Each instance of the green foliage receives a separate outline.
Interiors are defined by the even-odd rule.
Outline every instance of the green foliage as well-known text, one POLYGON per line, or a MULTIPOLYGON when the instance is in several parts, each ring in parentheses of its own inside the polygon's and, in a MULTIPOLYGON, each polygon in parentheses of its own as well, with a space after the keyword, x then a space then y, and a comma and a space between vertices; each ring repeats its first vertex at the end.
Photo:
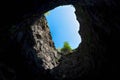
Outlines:
POLYGON ((44 12, 44 16, 47 16, 51 13, 49 11, 45 13, 44 12))
POLYGON ((68 42, 64 42, 64 45, 62 49, 61 50, 62 53, 66 54, 71 52, 72 50, 72 49, 68 42))

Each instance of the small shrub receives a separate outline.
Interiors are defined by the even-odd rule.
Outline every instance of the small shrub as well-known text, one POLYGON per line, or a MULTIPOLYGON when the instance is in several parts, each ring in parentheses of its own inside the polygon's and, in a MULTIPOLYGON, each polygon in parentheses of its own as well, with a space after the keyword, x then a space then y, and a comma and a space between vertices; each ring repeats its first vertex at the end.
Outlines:
POLYGON ((51 13, 49 11, 45 13, 44 12, 44 16, 47 16, 51 13))
POLYGON ((66 54, 70 53, 71 51, 72 53, 72 49, 68 42, 64 42, 64 45, 62 49, 61 48, 61 53, 66 54))

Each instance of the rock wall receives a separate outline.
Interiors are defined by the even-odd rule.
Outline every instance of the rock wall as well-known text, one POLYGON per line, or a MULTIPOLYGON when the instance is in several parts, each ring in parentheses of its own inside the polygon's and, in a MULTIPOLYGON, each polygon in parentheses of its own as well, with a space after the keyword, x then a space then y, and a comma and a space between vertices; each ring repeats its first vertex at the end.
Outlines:
POLYGON ((119 52, 117 47, 113 47, 113 45, 117 45, 119 44, 119 39, 116 39, 120 31, 116 29, 118 29, 119 22, 117 17, 120 15, 118 15, 118 11, 116 8, 117 3, 105 1, 95 2, 93 0, 93 3, 88 5, 81 5, 81 3, 75 3, 74 6, 76 9, 76 13, 75 11, 78 20, 80 23, 80 28, 79 32, 81 36, 82 40, 82 42, 79 46, 76 51, 71 54, 67 55, 68 56, 63 56, 62 61, 61 61, 59 66, 53 69, 56 71, 54 71, 57 79, 62 80, 70 79, 71 80, 78 80, 82 79, 85 80, 90 79, 95 80, 112 78, 116 78, 118 77, 116 73, 117 72, 116 67, 117 69, 117 63, 118 63, 114 56, 117 58, 116 53, 113 52, 116 51, 114 52, 118 51, 119 52), (116 40, 117 42, 118 44, 116 44, 116 40))
POLYGON ((56 77, 56 79, 62 79, 85 80, 90 79, 94 80, 109 79, 114 78, 112 79, 118 78, 118 70, 119 56, 118 54, 120 53, 119 48, 120 41, 119 37, 120 31, 120 17, 119 6, 120 2, 117 0, 62 0, 55 0, 51 1, 45 0, 29 0, 29 2, 24 0, 14 0, 12 1, 6 1, 0 2, 5 5, 1 5, 1 13, 0 18, 2 22, 1 21, 0 34, 0 79, 2 80, 6 79, 15 80, 22 80, 26 79, 27 80, 52 79, 48 69, 52 69, 51 73, 53 78, 56 77), (64 5, 67 4, 71 4, 75 5, 77 18, 81 25, 80 27, 80 31, 79 32, 82 38, 82 42, 79 46, 77 50, 68 56, 63 57, 62 61, 60 62, 59 66, 57 66, 55 60, 56 56, 56 52, 54 48, 53 44, 49 35, 49 31, 46 24, 46 21, 44 21, 44 17, 40 18, 40 17, 43 13, 56 7, 60 5, 64 5), (42 24, 39 24, 40 21, 43 20, 42 24), (39 31, 38 29, 42 30, 43 31, 39 31), (55 67, 56 66, 56 68, 52 68, 55 67), (12 10, 10 11, 7 10, 12 10))
POLYGON ((10 48, 10 53, 8 54, 3 54, 1 57, 2 61, 4 58, 8 59, 7 62, 1 63, 0 67, 1 75, 0 73, 1 77, 2 80, 6 79, 6 77, 5 73, 8 74, 12 74, 14 75, 10 78, 13 80, 14 78, 19 79, 33 79, 31 78, 32 76, 34 80, 35 79, 37 79, 41 73, 43 75, 49 73, 49 71, 48 70, 53 68, 57 66, 57 52, 54 46, 54 44, 52 40, 51 34, 50 33, 49 28, 47 24, 46 18, 42 15, 42 16, 33 23, 32 24, 33 19, 27 19, 21 23, 17 25, 13 25, 9 30, 9 39, 11 42, 9 46, 8 44, 9 50, 10 48), (6 68, 8 71, 7 72, 3 70, 2 71, 2 67, 6 67, 6 68), (9 62, 10 62, 9 66, 7 66, 9 62), (29 77, 30 76, 31 74, 31 77, 29 77), (10 71, 9 69, 10 67, 10 71), (12 55, 13 54, 15 55, 12 55), (14 67, 11 67, 12 66, 14 67))
POLYGON ((43 65, 42 66, 46 69, 51 69, 57 66, 57 60, 56 62, 57 56, 57 52, 54 46, 54 43, 53 43, 49 28, 47 24, 47 22, 44 16, 42 16, 39 20, 35 22, 36 23, 32 25, 34 26, 31 26, 33 33, 33 34, 35 40, 35 44, 34 48, 37 52, 37 57, 41 59, 42 59, 43 63, 43 65))

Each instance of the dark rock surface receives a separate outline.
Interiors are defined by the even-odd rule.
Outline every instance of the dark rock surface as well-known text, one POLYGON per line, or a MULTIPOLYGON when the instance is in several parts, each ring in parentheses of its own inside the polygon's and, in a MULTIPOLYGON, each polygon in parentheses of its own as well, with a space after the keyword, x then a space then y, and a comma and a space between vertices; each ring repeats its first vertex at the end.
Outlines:
POLYGON ((117 70, 119 61, 117 56, 119 51, 119 48, 116 46, 119 46, 119 40, 118 35, 119 37, 120 32, 118 28, 120 27, 119 25, 119 21, 118 17, 120 17, 119 15, 119 11, 117 8, 118 6, 112 3, 104 2, 101 1, 101 3, 92 4, 87 6, 82 6, 82 5, 78 3, 73 6, 76 8, 76 12, 77 18, 80 23, 80 28, 79 32, 81 36, 82 40, 82 42, 77 49, 78 50, 74 52, 68 56, 63 57, 62 61, 61 61, 59 66, 56 69, 55 67, 55 72, 57 75, 59 80, 60 79, 71 79, 75 80, 79 78, 80 79, 85 79, 85 80, 89 79, 93 79, 97 80, 100 79, 117 78, 117 70), (59 73, 56 73, 57 72, 59 73))
POLYGON ((48 28, 46 20, 44 16, 41 16, 40 18, 36 20, 32 25, 31 23, 32 19, 28 19, 17 25, 13 25, 8 31, 9 33, 9 40, 12 42, 8 44, 3 46, 9 47, 3 52, 7 52, 7 50, 10 50, 9 53, 3 54, 2 52, 0 57, 1 59, 1 63, 0 68, 1 74, 0 72, 1 78, 2 80, 6 79, 9 75, 14 74, 11 79, 11 80, 18 79, 32 79, 36 80, 39 76, 41 74, 43 75, 48 73, 48 69, 51 69, 57 66, 57 62, 56 60, 57 56, 57 52, 55 49, 54 45, 52 41, 52 38, 50 34, 49 28, 48 28), (3 67, 5 67, 6 71, 4 69, 2 70, 3 67), (5 75, 9 74, 8 75, 8 76, 5 75), (4 60, 6 61, 3 61, 4 60), (7 73, 4 73, 5 72, 7 73))
POLYGON ((0 30, 0 80, 5 80, 3 79, 12 80, 39 80, 50 79, 54 80, 53 77, 55 77, 58 79, 81 80, 79 79, 85 80, 92 79, 96 80, 107 79, 115 79, 119 77, 118 74, 119 55, 120 51, 119 49, 120 41, 119 37, 120 33, 120 15, 119 8, 120 2, 116 0, 55 0, 51 1, 45 0, 31 0, 27 1, 23 0, 19 0, 7 1, 5 0, 0 3, 2 4, 0 8, 1 12, 0 19, 1 19, 0 30), (60 62, 59 66, 55 67, 57 65, 55 61, 54 61, 57 54, 54 48, 53 42, 51 40, 49 33, 49 29, 47 28, 44 29, 45 26, 44 24, 39 24, 39 22, 43 13, 56 7, 60 5, 64 5, 67 4, 73 4, 76 9, 76 12, 77 18, 80 23, 80 30, 79 32, 82 38, 82 42, 77 49, 77 50, 68 56, 65 56, 61 62, 60 62), (45 70, 47 69, 52 69, 52 75, 49 74, 49 70, 45 70), (44 26, 40 29, 37 28, 42 25, 44 26), (37 48, 41 47, 41 50, 37 48), (42 31, 44 33, 41 35, 42 31), (44 58, 41 57, 44 55, 44 58), (47 44, 46 40, 48 40, 47 44), (41 43, 40 45, 37 43, 41 43))

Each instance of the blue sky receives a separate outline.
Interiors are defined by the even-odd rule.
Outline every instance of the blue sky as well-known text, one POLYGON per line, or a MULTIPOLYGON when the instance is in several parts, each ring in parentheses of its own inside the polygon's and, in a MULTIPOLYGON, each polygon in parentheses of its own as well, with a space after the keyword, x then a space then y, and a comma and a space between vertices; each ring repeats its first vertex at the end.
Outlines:
POLYGON ((79 27, 80 26, 77 20, 76 21, 76 16, 74 12, 75 12, 75 8, 71 5, 66 5, 64 6, 60 6, 50 11, 49 12, 49 13, 46 17, 48 23, 48 27, 49 26, 53 41, 54 41, 56 49, 57 48, 61 48, 63 47, 63 43, 66 41, 68 42, 73 49, 77 48, 79 44, 81 41, 81 39, 78 33, 79 27))

